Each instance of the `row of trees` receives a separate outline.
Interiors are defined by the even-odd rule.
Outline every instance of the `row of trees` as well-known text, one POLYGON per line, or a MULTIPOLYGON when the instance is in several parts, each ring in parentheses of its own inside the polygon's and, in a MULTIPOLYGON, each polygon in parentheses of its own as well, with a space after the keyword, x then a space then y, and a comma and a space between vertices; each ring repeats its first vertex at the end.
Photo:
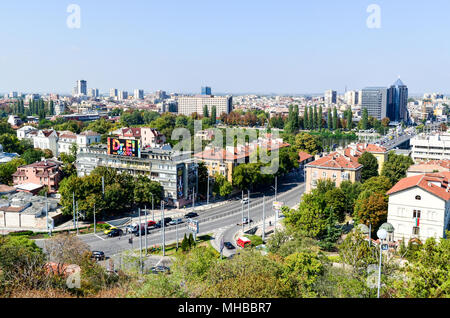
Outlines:
POLYGON ((95 206, 96 214, 100 216, 112 215, 130 210, 136 206, 148 208, 152 206, 152 193, 155 207, 159 205, 164 195, 162 186, 157 182, 151 181, 149 178, 142 176, 135 178, 127 173, 118 173, 113 169, 102 167, 97 167, 89 176, 79 177, 72 175, 61 182, 59 190, 61 198, 62 211, 64 215, 73 215, 73 207, 74 198, 78 205, 79 211, 85 212, 87 219, 92 220, 95 206), (104 179, 104 194, 102 186, 102 176, 104 179))
POLYGON ((51 116, 55 114, 54 102, 52 101, 46 102, 42 99, 35 100, 33 99, 29 101, 29 106, 27 107, 24 106, 24 100, 19 98, 13 106, 12 109, 13 114, 17 115, 32 116, 37 116, 41 119, 45 118, 47 115, 51 115, 51 116))

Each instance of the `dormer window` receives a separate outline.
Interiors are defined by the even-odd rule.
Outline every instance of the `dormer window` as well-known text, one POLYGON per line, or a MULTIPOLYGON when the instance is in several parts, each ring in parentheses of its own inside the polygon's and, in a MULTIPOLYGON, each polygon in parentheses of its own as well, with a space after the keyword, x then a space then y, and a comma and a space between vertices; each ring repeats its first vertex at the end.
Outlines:
POLYGON ((421 196, 419 195, 418 195, 414 198, 417 200, 421 200, 421 196))

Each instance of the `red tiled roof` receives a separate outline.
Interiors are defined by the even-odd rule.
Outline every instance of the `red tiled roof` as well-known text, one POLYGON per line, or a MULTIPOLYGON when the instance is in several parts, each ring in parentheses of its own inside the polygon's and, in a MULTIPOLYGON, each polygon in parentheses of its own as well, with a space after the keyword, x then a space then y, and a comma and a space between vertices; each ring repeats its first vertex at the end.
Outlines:
POLYGON ((301 151, 299 153, 299 162, 302 162, 307 160, 313 157, 313 156, 305 152, 301 151))
POLYGON ((437 196, 444 200, 450 200, 450 194, 447 190, 449 186, 450 176, 450 172, 440 172, 442 173, 430 174, 423 174, 405 178, 401 180, 391 189, 386 193, 389 195, 408 189, 415 187, 419 187, 424 190, 437 196), (434 183, 439 183, 439 186, 434 183))
POLYGON ((362 168, 362 165, 357 162, 354 161, 347 157, 336 152, 321 158, 306 165, 308 166, 312 166, 324 168, 350 169, 354 169, 356 170, 362 168))

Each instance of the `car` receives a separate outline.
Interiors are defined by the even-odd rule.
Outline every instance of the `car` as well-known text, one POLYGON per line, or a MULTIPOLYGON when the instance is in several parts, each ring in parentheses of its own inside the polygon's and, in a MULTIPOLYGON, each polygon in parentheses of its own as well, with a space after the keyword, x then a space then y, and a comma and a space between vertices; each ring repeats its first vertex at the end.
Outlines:
MULTIPOLYGON (((134 234, 137 238, 139 235, 145 235, 146 231, 145 227, 144 226, 140 229, 142 230, 140 232, 138 228, 134 233, 134 234)), ((148 232, 148 227, 147 230, 148 232)))
POLYGON ((243 220, 243 224, 248 224, 249 222, 252 223, 253 221, 251 218, 250 220, 246 217, 244 217, 243 220))
POLYGON ((92 253, 91 258, 96 260, 97 261, 105 260, 105 255, 103 251, 92 251, 92 253))
POLYGON ((126 226, 126 233, 134 233, 138 231, 139 227, 137 223, 136 223, 126 226))
POLYGON ((104 231, 104 234, 107 235, 112 231, 116 229, 117 229, 117 227, 111 226, 110 228, 104 231))
POLYGON ((249 203, 249 199, 247 198, 245 198, 241 200, 241 203, 244 204, 248 204, 249 203))
MULTIPOLYGON (((172 218, 168 217, 164 219, 164 223, 166 227, 172 220, 172 218)), ((161 228, 162 225, 161 220, 157 222, 155 226, 155 228, 161 228)))
POLYGON ((236 248, 235 247, 231 242, 225 242, 224 245, 228 250, 232 250, 236 248))
POLYGON ((191 213, 188 213, 183 217, 188 218, 193 218, 198 216, 198 214, 194 212, 189 212, 191 213))
POLYGON ((165 266, 154 266, 156 267, 152 267, 151 270, 153 274, 165 273, 170 274, 170 268, 165 266))
POLYGON ((123 234, 123 230, 115 228, 116 229, 112 229, 108 234, 108 237, 113 237, 122 236, 123 234))
POLYGON ((169 222, 169 225, 175 225, 183 223, 183 221, 180 217, 180 219, 175 219, 169 222))

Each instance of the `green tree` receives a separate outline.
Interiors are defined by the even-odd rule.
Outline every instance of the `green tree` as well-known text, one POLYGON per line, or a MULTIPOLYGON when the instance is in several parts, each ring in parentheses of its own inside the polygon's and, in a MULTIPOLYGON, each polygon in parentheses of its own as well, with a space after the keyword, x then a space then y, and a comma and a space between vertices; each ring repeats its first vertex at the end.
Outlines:
POLYGON ((361 178, 362 182, 364 182, 370 178, 378 176, 378 162, 375 156, 369 152, 364 152, 360 158, 358 158, 358 164, 359 162, 363 166, 361 174, 361 178))
POLYGON ((353 114, 351 109, 348 109, 347 112, 346 120, 347 122, 347 128, 348 130, 352 130, 353 128, 353 114))
POLYGON ((211 124, 213 127, 216 123, 217 119, 217 111, 216 106, 212 106, 211 117, 211 124))
POLYGON ((309 124, 308 108, 309 107, 305 106, 304 113, 303 122, 303 126, 305 130, 310 129, 309 124))
POLYGON ((317 127, 320 131, 322 129, 322 125, 323 113, 322 106, 319 106, 317 121, 317 127))
POLYGON ((17 168, 21 166, 26 164, 25 160, 23 159, 16 158, 8 162, 0 165, 0 182, 1 184, 12 185, 13 181, 13 177, 12 176, 17 170, 17 168))
POLYGON ((346 204, 346 197, 343 191, 339 188, 335 188, 331 190, 330 190, 325 193, 325 200, 328 207, 332 208, 334 214, 336 214, 338 222, 342 222, 345 220, 346 204))
POLYGON ((24 159, 27 165, 30 164, 34 163, 41 160, 41 158, 45 157, 45 153, 42 150, 38 149, 27 149, 21 157, 23 159, 24 159))
POLYGON ((163 198, 164 196, 164 190, 159 182, 151 181, 148 177, 144 176, 138 176, 134 181, 134 201, 138 206, 142 207, 146 206, 148 207, 152 206, 152 197, 154 202, 153 201, 154 206, 158 206, 163 198))
POLYGON ((354 208, 356 220, 360 222, 367 225, 371 224, 372 226, 373 232, 381 226, 385 222, 387 221, 388 203, 387 197, 380 193, 374 193, 367 191, 363 191, 359 196, 354 208))
POLYGON ((204 105, 203 110, 203 117, 205 118, 209 118, 209 113, 208 106, 206 105, 204 105))
POLYGON ((336 105, 333 109, 333 130, 337 130, 339 128, 338 125, 338 118, 336 105))
POLYGON ((397 155, 393 152, 390 152, 388 156, 388 161, 384 162, 382 170, 381 175, 388 177, 393 185, 394 185, 401 179, 406 177, 406 173, 410 166, 414 164, 413 160, 408 156, 401 155, 397 155))
POLYGON ((301 133, 295 136, 295 145, 296 149, 307 152, 308 153, 312 155, 315 155, 319 153, 322 149, 322 145, 320 139, 316 136, 306 133, 301 133))
POLYGON ((333 128, 333 123, 334 123, 332 115, 331 108, 328 108, 327 122, 327 126, 329 130, 332 130, 333 128))
POLYGON ((362 113, 362 117, 360 123, 360 129, 363 130, 367 130, 368 128, 368 112, 367 108, 363 108, 362 113))

